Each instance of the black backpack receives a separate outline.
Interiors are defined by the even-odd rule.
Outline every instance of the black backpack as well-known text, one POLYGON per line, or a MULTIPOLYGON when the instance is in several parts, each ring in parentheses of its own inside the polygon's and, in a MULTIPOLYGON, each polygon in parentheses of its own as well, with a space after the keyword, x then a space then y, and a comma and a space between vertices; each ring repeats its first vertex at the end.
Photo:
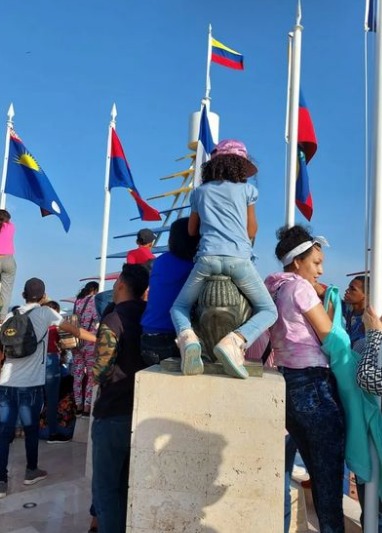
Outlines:
POLYGON ((17 308, 11 317, 6 320, 1 327, 0 332, 0 342, 3 347, 3 353, 8 358, 22 358, 32 355, 36 350, 38 345, 43 339, 38 341, 31 321, 29 315, 33 309, 21 314, 17 308))

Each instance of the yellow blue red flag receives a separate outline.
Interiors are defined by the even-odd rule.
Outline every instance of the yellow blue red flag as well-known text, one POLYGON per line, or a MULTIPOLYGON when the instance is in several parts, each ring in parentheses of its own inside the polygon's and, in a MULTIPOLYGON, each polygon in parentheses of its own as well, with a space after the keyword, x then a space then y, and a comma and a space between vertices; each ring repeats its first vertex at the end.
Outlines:
POLYGON ((213 38, 212 37, 211 61, 219 64, 226 67, 239 70, 244 70, 244 59, 243 55, 236 51, 228 47, 222 43, 213 38))

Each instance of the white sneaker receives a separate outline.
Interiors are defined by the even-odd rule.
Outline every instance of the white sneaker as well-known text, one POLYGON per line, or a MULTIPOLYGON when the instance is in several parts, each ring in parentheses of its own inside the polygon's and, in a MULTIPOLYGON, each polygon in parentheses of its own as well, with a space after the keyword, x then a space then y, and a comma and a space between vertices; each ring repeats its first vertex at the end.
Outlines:
POLYGON ((309 475, 306 469, 303 467, 294 464, 291 476, 293 480, 298 481, 305 481, 309 479, 309 475))
POLYGON ((248 372, 244 366, 245 343, 241 337, 234 332, 231 332, 222 339, 220 341, 214 348, 213 352, 223 367, 226 374, 244 379, 249 376, 248 372))
POLYGON ((204 366, 201 357, 201 346, 198 338, 192 329, 186 329, 179 334, 176 340, 181 356, 181 370, 184 375, 193 375, 202 374, 204 370, 204 366))

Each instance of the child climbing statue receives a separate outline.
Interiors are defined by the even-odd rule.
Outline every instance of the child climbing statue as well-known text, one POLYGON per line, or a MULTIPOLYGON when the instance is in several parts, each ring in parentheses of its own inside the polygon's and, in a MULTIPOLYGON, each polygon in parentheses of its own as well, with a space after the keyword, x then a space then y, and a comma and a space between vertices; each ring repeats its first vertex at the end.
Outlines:
POLYGON ((234 331, 225 336, 214 348, 214 354, 223 367, 226 373, 234 377, 243 378, 249 377, 244 365, 245 349, 277 320, 277 312, 275 306, 251 259, 252 253, 252 243, 257 231, 257 223, 254 205, 258 196, 257 189, 251 184, 247 183, 247 178, 257 173, 257 169, 248 156, 245 145, 240 141, 228 139, 220 142, 211 155, 211 160, 202 166, 202 184, 191 193, 191 212, 188 227, 190 236, 200 233, 201 237, 196 257, 196 263, 170 311, 177 335, 177 341, 181 355, 181 369, 184 375, 202 374, 204 370, 199 339, 191 328, 190 311, 201 291, 205 280, 209 276, 222 274, 230 276, 232 280, 248 299, 253 307, 253 314, 250 319, 234 331))

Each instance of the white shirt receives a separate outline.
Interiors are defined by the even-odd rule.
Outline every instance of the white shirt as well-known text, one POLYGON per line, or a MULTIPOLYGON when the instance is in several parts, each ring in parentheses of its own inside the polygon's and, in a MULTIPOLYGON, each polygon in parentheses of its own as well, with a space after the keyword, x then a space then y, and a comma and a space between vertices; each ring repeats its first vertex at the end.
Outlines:
MULTIPOLYGON (((62 316, 54 310, 47 306, 41 306, 36 303, 27 303, 19 308, 19 312, 22 313, 33 309, 29 315, 35 331, 38 342, 37 348, 34 354, 19 359, 11 358, 6 360, 3 367, 0 372, 0 386, 19 387, 31 387, 44 385, 46 377, 46 358, 48 342, 48 337, 47 332, 50 325, 59 325, 63 320, 62 316)), ((9 313, 5 320, 13 315, 9 313)))

